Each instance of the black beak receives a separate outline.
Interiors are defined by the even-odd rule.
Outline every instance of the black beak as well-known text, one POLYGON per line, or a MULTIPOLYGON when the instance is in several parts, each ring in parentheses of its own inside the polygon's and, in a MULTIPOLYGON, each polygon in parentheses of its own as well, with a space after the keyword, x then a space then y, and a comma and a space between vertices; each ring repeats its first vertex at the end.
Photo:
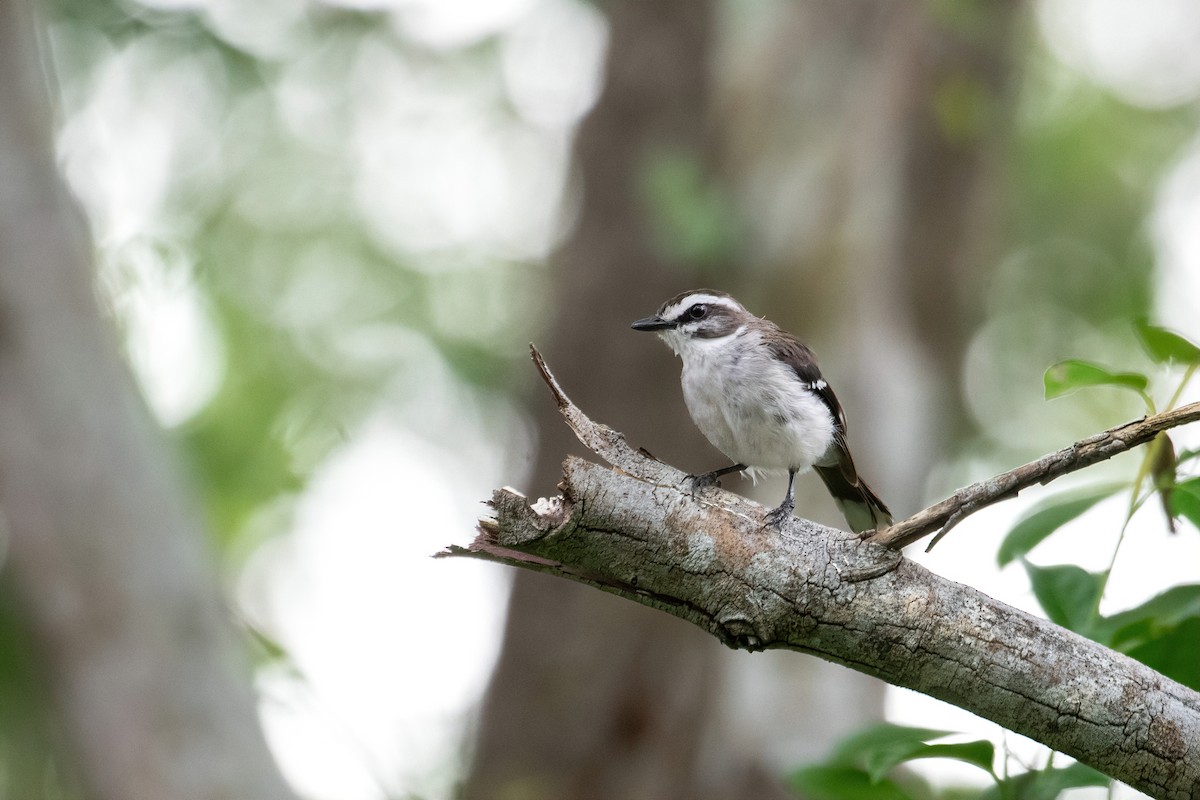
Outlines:
POLYGON ((640 331, 657 331, 676 327, 676 323, 665 320, 656 314, 656 315, 638 320, 631 324, 632 329, 640 331))

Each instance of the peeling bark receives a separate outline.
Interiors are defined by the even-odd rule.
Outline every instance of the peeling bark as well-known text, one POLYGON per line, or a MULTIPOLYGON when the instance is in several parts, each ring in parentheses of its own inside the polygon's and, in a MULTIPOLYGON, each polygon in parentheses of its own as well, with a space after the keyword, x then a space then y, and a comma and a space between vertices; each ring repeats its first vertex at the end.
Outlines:
POLYGON ((566 459, 560 496, 531 504, 513 489, 496 490, 491 502, 496 517, 481 521, 479 538, 468 548, 452 547, 447 554, 473 556, 569 578, 691 621, 731 647, 751 650, 786 649, 809 653, 951 703, 1043 743, 1155 797, 1169 800, 1200 799, 1200 695, 1119 653, 927 571, 892 548, 796 517, 779 529, 766 525, 762 506, 716 488, 690 494, 685 474, 629 447, 619 433, 591 421, 568 400, 534 352, 567 421, 583 443, 611 464, 610 468, 572 457, 566 459))

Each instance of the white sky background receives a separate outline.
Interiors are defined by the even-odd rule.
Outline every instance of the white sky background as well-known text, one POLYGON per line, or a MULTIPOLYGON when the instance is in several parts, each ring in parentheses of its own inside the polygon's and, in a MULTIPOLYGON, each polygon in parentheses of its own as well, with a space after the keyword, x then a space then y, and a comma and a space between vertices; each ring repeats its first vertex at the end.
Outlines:
MULTIPOLYGON (((255 555, 237 591, 248 618, 263 621, 294 658, 302 680, 280 671, 262 674, 263 716, 274 751, 297 789, 314 800, 373 800, 410 793, 433 800, 448 796, 460 765, 464 727, 486 681, 499 641, 508 575, 499 568, 462 561, 433 561, 427 556, 451 542, 466 543, 492 487, 521 478, 507 473, 519 459, 501 451, 479 407, 505 402, 461 387, 431 352, 420 369, 421 391, 407 407, 383 406, 323 463, 301 499, 294 532, 255 555), (446 426, 446 448, 410 430, 413 418, 446 426)), ((461 127, 453 114, 445 115, 444 148, 423 148, 427 163, 407 163, 402 185, 371 165, 402 158, 409 143, 387 138, 397 123, 381 108, 375 135, 369 125, 349 146, 361 152, 363 206, 398 249, 435 251, 444 244, 476 241, 509 257, 540 258, 547 252, 565 174, 568 133, 594 100, 605 32, 595 11, 577 0, 414 0, 393 3, 346 1, 345 6, 392 9, 397 29, 434 47, 454 48, 496 33, 503 34, 505 90, 523 118, 559 144, 547 157, 535 138, 497 138, 483 125, 461 127), (504 223, 516 198, 530 226, 516 231, 504 223), (550 171, 513 168, 539 158, 552 164, 550 171), (419 225, 401 225, 416 207, 429 217, 419 225)), ((1041 0, 1037 16, 1049 47, 1064 63, 1136 104, 1158 108, 1195 100, 1200 91, 1200 6, 1192 0, 1041 0)), ((60 144, 68 176, 88 207, 102 249, 123 247, 155 223, 174 141, 172 128, 133 102, 122 77, 137 65, 130 55, 113 53, 107 76, 66 122, 60 144)), ((124 253, 129 274, 107 279, 130 329, 130 355, 149 399, 165 425, 178 424, 202 407, 219 383, 222 357, 200 301, 164 252, 124 253)), ((1160 321, 1200 341, 1200 137, 1166 178, 1149 224, 1160 261, 1160 321)), ((993 556, 1002 533, 1032 501, 1022 498, 977 515, 928 555, 910 554, 933 570, 1037 613, 1021 568, 995 569, 993 556)), ((1168 583, 1196 580, 1200 538, 1192 532, 1169 538, 1152 510, 1137 518, 1114 575, 1105 610, 1136 604, 1168 583)), ((249 24, 244 3, 158 1, 161 7, 204 7, 222 32, 255 52, 270 53, 287 33, 286 23, 249 24)), ((902 722, 999 735, 997 728, 929 698, 895 690, 889 699, 889 716, 902 722)), ((1093 539, 1086 525, 1037 549, 1034 561, 1104 568, 1112 545, 1093 539)), ((508 449, 534 447, 518 409, 500 406, 509 428, 508 449)), ((924 762, 928 774, 978 780, 972 769, 924 762)), ((261 11, 287 17, 293 2, 272 2, 261 11)), ((1037 750, 1009 736, 1008 743, 1027 759, 1037 750)), ((298 128, 305 129, 303 97, 293 99, 298 128)), ((1180 434, 1182 446, 1200 446, 1195 433, 1180 434)))

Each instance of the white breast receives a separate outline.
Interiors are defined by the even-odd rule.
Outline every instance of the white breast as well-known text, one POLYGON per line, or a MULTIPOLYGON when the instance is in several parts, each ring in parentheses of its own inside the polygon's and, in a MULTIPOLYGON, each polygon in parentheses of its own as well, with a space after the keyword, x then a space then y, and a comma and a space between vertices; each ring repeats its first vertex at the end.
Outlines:
POLYGON ((695 423, 713 445, 735 462, 766 470, 795 468, 802 471, 821 460, 833 442, 834 424, 828 408, 819 397, 803 388, 798 377, 790 367, 771 358, 756 332, 742 328, 733 335, 717 339, 691 339, 671 343, 683 360, 682 385, 686 404, 695 423))

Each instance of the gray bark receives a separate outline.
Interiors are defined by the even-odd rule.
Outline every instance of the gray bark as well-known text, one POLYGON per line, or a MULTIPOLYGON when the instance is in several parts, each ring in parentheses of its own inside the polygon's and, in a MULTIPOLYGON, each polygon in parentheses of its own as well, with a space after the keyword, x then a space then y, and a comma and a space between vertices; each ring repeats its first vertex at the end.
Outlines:
POLYGON ((101 800, 147 800, 292 797, 275 768, 258 725, 248 668, 234 639, 198 515, 181 491, 178 473, 136 390, 93 292, 89 239, 82 217, 56 172, 50 114, 29 3, 0 0, 0 321, 0 514, 7 543, 5 570, 53 697, 83 795, 101 800))
POLYGON ((893 550, 845 532, 795 518, 780 529, 765 525, 763 507, 718 489, 689 495, 684 473, 629 448, 620 434, 592 422, 568 401, 546 373, 564 415, 583 443, 614 465, 611 469, 573 457, 566 460, 560 496, 531 505, 512 490, 498 490, 491 501, 497 517, 481 521, 481 534, 469 550, 450 550, 573 579, 693 622, 734 649, 788 649, 808 653, 946 701, 1045 744, 1159 799, 1194 800, 1200 796, 1200 695, 1124 655, 925 570, 893 550))

